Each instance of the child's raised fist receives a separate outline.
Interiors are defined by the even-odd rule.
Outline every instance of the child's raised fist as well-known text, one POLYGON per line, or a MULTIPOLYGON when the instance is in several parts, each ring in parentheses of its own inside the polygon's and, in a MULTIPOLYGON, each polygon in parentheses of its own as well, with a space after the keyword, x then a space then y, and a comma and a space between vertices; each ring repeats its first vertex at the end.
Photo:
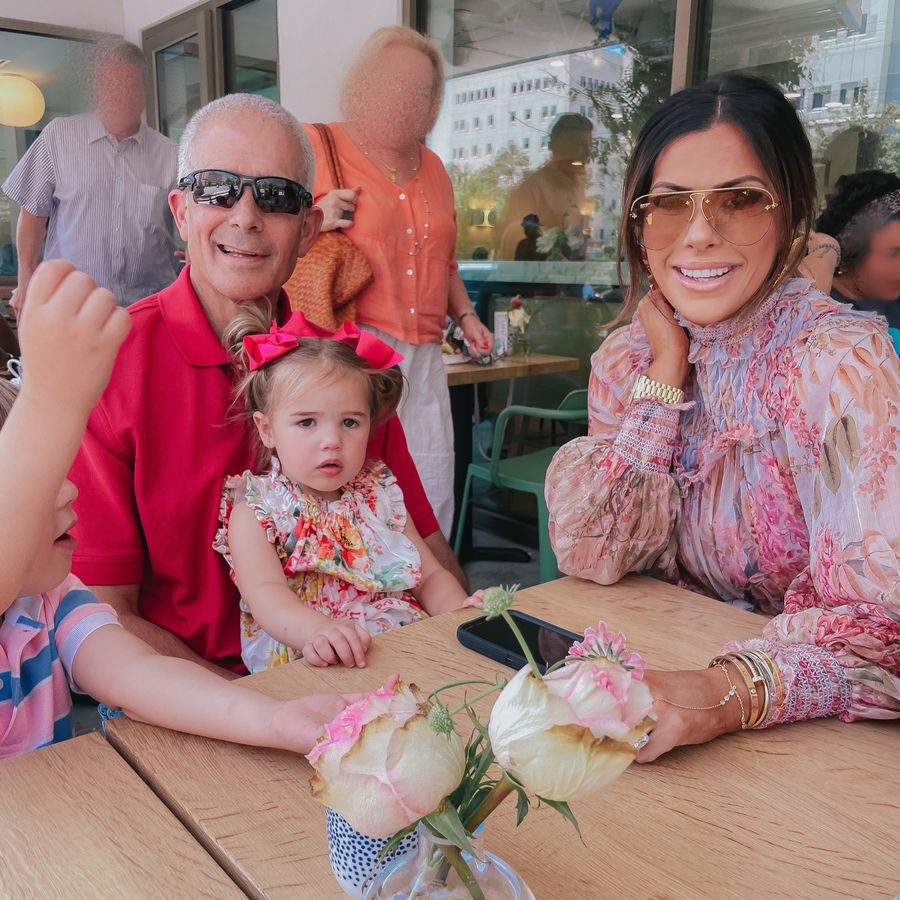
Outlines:
POLYGON ((86 416, 99 399, 108 382, 117 353, 130 327, 130 317, 124 309, 118 307, 112 293, 97 286, 89 276, 76 270, 70 262, 50 259, 40 265, 29 282, 27 300, 19 323, 19 334, 23 365, 23 393, 34 401, 86 416))

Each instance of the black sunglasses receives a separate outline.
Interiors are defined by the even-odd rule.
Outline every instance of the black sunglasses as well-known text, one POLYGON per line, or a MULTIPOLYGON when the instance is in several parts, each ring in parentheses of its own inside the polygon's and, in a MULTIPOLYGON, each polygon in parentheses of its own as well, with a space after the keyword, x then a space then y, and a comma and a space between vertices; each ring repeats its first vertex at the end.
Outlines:
POLYGON ((192 172, 179 179, 178 188, 191 190, 195 202, 219 206, 231 209, 241 196, 246 185, 251 187, 254 200, 261 211, 297 215, 305 208, 311 207, 313 202, 312 194, 301 184, 286 178, 275 176, 246 176, 222 170, 207 169, 192 172))

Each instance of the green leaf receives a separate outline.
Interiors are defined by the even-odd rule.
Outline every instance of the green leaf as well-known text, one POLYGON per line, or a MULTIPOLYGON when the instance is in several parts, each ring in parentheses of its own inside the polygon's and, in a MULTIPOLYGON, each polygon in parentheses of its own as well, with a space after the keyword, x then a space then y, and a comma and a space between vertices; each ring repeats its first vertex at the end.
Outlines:
POLYGON ((522 789, 517 787, 517 817, 516 822, 517 828, 522 822, 529 812, 530 802, 526 792, 522 789))
POLYGON ((549 800, 545 798, 539 797, 540 801, 560 813, 565 819, 571 823, 581 838, 580 827, 567 802, 549 800))
POLYGON ((379 851, 379 860, 383 860, 389 854, 395 850, 403 839, 417 828, 418 821, 393 835, 386 845, 379 851))
POLYGON ((438 809, 424 818, 425 823, 437 834, 449 841, 467 853, 474 854, 465 828, 457 810, 445 800, 438 809))

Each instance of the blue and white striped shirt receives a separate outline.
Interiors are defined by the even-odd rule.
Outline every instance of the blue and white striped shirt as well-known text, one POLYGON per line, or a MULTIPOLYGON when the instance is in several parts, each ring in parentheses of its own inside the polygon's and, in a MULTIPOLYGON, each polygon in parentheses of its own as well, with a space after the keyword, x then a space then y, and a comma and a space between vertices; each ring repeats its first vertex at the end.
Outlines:
POLYGON ((136 134, 117 143, 93 113, 55 119, 49 122, 1 187, 10 198, 33 215, 49 219, 43 258, 65 258, 113 293, 122 306, 161 290, 175 279, 178 270, 167 194, 174 184, 177 167, 177 147, 172 141, 143 123, 136 134))

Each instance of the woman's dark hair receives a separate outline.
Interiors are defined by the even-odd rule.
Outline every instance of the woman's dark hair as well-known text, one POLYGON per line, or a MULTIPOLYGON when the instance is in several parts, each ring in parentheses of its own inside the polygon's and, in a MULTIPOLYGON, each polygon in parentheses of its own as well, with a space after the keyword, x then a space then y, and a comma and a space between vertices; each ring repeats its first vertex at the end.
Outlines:
MULTIPOLYGON (((664 150, 679 138, 723 124, 733 125, 746 137, 772 184, 779 206, 782 240, 770 275, 744 309, 748 311, 774 291, 785 278, 794 272, 805 251, 805 240, 814 220, 816 205, 816 187, 809 141, 795 110, 777 87, 762 79, 744 75, 726 75, 673 94, 653 113, 640 131, 625 174, 622 205, 623 221, 619 239, 619 260, 627 259, 630 281, 622 318, 632 314, 646 287, 639 228, 630 215, 631 205, 636 198, 649 192, 657 159, 664 150)), ((621 262, 618 276, 622 283, 621 262)))
MULTIPOLYGON (((836 183, 834 191, 816 223, 816 230, 838 238, 852 219, 871 203, 890 193, 900 190, 900 177, 893 173, 879 170, 870 170, 841 176, 836 183)), ((868 240, 863 240, 859 252, 853 253, 841 240, 844 265, 850 268, 862 262, 868 254, 870 246, 868 240)), ((900 210, 888 220, 900 219, 900 210)))

